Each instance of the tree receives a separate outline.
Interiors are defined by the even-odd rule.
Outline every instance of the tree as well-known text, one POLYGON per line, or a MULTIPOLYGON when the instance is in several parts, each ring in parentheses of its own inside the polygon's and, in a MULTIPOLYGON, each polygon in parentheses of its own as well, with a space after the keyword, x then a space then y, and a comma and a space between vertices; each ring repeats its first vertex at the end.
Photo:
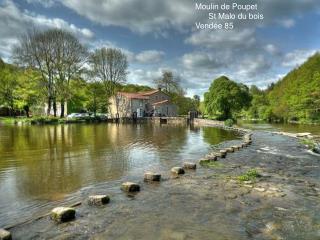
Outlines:
POLYGON ((88 110, 93 112, 94 114, 95 117, 97 112, 97 111, 104 112, 105 106, 105 100, 104 102, 105 95, 103 89, 102 83, 98 82, 89 82, 87 85, 87 94, 88 100, 86 106, 88 110))
POLYGON ((225 120, 230 118, 234 118, 236 114, 244 108, 249 107, 251 99, 248 88, 242 84, 238 84, 235 82, 230 80, 226 77, 222 76, 213 81, 210 87, 208 92, 205 93, 204 98, 205 108, 209 115, 218 115, 219 119, 225 120))
POLYGON ((164 70, 161 77, 157 79, 155 79, 156 86, 159 88, 164 89, 167 93, 171 93, 175 92, 177 93, 182 90, 180 86, 180 82, 181 80, 179 76, 174 76, 172 71, 168 70, 164 70))
POLYGON ((200 96, 198 95, 194 95, 193 98, 194 103, 196 107, 197 111, 200 111, 199 107, 200 109, 200 96))
POLYGON ((2 65, 1 69, 0 70, 0 103, 5 106, 9 108, 9 113, 11 114, 9 115, 14 114, 16 94, 16 91, 18 87, 17 75, 15 70, 10 66, 8 66, 2 65))
POLYGON ((85 47, 81 44, 77 38, 70 33, 63 30, 54 29, 49 31, 46 33, 52 37, 56 43, 53 50, 54 71, 56 82, 57 96, 59 99, 61 106, 61 113, 60 117, 64 117, 64 109, 65 103, 69 100, 71 96, 70 85, 70 81, 74 78, 79 77, 80 74, 87 59, 87 51, 85 47))
MULTIPOLYGON (((14 48, 13 53, 14 60, 20 65, 34 69, 36 69, 41 75, 41 86, 45 93, 47 100, 47 115, 50 115, 51 108, 55 104, 54 71, 53 51, 55 43, 53 38, 46 32, 41 32, 34 29, 21 37, 19 44, 14 48)), ((56 110, 55 105, 54 108, 54 114, 56 114, 56 110)))
POLYGON ((116 86, 119 84, 126 82, 127 71, 128 65, 127 57, 120 49, 106 48, 102 48, 94 51, 90 56, 89 61, 94 78, 95 78, 102 82, 103 84, 106 95, 106 99, 108 102, 109 97, 114 96, 116 101, 117 114, 119 108, 115 94, 116 86))
POLYGON ((47 115, 49 115, 53 106, 54 116, 56 116, 56 110, 57 96, 61 103, 61 118, 64 114, 64 102, 70 98, 70 91, 69 87, 71 79, 77 76, 80 72, 86 59, 86 50, 72 34, 63 30, 57 29, 50 29, 45 31, 29 31, 26 35, 21 38, 19 43, 14 50, 14 59, 18 64, 35 69, 41 74, 42 90, 44 90, 47 100, 48 109, 47 110, 47 115))

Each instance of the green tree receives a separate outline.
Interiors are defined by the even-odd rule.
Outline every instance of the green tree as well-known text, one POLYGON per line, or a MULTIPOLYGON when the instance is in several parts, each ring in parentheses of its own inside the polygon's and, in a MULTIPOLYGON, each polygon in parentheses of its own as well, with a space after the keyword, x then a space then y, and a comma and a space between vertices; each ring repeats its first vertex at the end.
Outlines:
POLYGON ((17 73, 13 67, 9 65, 3 65, 2 63, 2 67, 0 69, 0 104, 4 106, 9 108, 10 115, 15 113, 14 112, 15 108, 15 103, 17 96, 16 92, 18 88, 17 73))
POLYGON ((250 104, 251 98, 249 93, 249 89, 243 84, 237 84, 236 82, 229 80, 227 77, 223 76, 214 80, 210 87, 208 92, 205 93, 204 97, 204 101, 206 109, 209 115, 218 115, 218 119, 225 120, 231 118, 235 118, 237 113, 239 113, 243 108, 247 108, 250 104))

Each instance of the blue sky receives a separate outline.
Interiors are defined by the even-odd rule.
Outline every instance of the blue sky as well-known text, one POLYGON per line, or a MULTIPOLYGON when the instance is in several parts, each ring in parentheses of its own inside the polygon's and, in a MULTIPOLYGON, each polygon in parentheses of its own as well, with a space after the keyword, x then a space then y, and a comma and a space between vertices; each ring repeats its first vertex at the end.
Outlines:
MULTIPOLYGON (((93 0, 89 1, 69 0, 21 0, 17 1, 9 0, 0 0, 0 57, 10 62, 11 49, 18 42, 19 36, 30 27, 45 29, 55 27, 65 29, 75 34, 91 50, 102 47, 116 47, 121 49, 127 54, 129 62, 129 73, 126 81, 131 83, 153 85, 153 80, 159 77, 163 70, 171 70, 181 78, 181 83, 189 96, 196 94, 202 95, 208 88, 213 79, 221 75, 227 75, 232 79, 249 85, 254 84, 262 88, 279 79, 303 62, 320 48, 320 2, 316 0, 250 0, 233 1, 239 3, 258 3, 258 12, 264 14, 264 21, 245 21, 234 20, 235 30, 195 30, 195 22, 208 22, 207 16, 208 12, 195 10, 195 2, 206 4, 211 0, 198 1, 194 0, 93 0)), ((228 0, 216 0, 215 3, 232 2, 228 0)))

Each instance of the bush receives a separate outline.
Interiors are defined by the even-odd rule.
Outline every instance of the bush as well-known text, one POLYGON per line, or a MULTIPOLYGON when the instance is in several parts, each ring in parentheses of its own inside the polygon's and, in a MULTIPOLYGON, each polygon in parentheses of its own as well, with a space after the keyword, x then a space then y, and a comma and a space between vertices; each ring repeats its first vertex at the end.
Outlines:
POLYGON ((258 170, 252 169, 250 170, 248 170, 245 174, 238 176, 238 180, 241 181, 248 181, 253 180, 261 176, 257 171, 258 170))
POLYGON ((228 127, 232 127, 234 124, 235 123, 233 119, 227 119, 224 123, 224 125, 228 127))

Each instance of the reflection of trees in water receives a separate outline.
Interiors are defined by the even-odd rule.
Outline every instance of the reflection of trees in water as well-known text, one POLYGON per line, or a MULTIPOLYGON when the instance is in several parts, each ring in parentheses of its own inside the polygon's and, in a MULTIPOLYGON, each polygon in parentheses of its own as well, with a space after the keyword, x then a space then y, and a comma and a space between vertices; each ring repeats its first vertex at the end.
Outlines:
MULTIPOLYGON (((120 125, 112 124, 71 124, 69 125, 41 126, 5 127, 0 130, 1 135, 0 144, 0 154, 5 157, 0 163, 0 171, 12 167, 14 179, 12 188, 17 188, 19 194, 34 196, 51 197, 56 194, 67 193, 96 182, 120 178, 131 166, 130 161, 145 157, 145 161, 138 161, 139 164, 149 163, 153 164, 159 162, 164 165, 168 165, 184 151, 185 145, 190 144, 189 133, 198 133, 198 128, 189 129, 183 126, 148 124, 135 125, 127 124, 120 125)), ((209 144, 215 144, 224 139, 233 139, 234 135, 220 129, 204 128, 203 132, 204 138, 209 144)), ((200 141, 194 144, 201 144, 200 141)))
POLYGON ((203 137, 204 141, 211 145, 215 145, 218 144, 223 141, 232 140, 235 138, 235 133, 231 131, 227 131, 220 128, 208 127, 203 127, 202 129, 203 133, 203 137))
POLYGON ((45 126, 13 127, 1 132, 2 136, 6 136, 9 138, 0 142, 0 154, 6 152, 0 166, 3 170, 10 167, 15 168, 14 181, 19 193, 24 194, 38 196, 42 194, 64 193, 72 191, 86 184, 92 183, 101 180, 116 178, 122 175, 126 165, 124 153, 120 148, 113 146, 109 139, 110 136, 106 125, 67 125, 45 126), (118 157, 120 161, 115 161, 110 155, 118 157), (117 154, 112 154, 114 150, 117 154))

